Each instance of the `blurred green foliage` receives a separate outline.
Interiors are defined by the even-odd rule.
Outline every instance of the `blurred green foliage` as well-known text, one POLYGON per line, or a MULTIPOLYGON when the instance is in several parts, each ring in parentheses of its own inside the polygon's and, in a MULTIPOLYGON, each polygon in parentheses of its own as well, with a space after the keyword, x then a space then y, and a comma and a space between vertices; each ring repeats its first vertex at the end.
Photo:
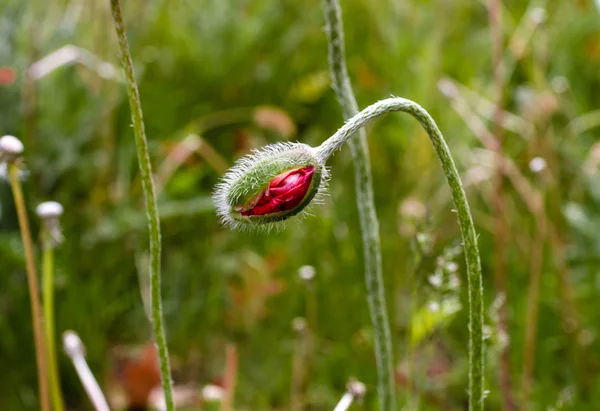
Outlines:
MULTIPOLYGON (((163 293, 167 330, 176 382, 203 385, 222 377, 226 344, 236 343, 239 359, 236 410, 287 409, 295 391, 309 410, 332 410, 350 376, 365 382, 370 392, 357 409, 375 409, 375 367, 363 278, 360 232, 354 200, 352 166, 347 149, 333 158, 329 199, 301 223, 292 223, 283 231, 264 236, 230 232, 217 224, 209 196, 224 167, 251 148, 289 138, 317 146, 343 123, 329 81, 320 1, 235 0, 169 1, 124 1, 124 13, 141 93, 147 132, 159 183, 163 234, 163 293), (317 275, 308 282, 299 278, 298 269, 313 265, 317 275), (310 334, 294 331, 292 321, 306 316, 310 334), (302 344, 304 380, 292 365, 302 344), (180 143, 195 134, 193 151, 180 143)), ((17 135, 25 142, 28 174, 24 184, 31 212, 41 200, 61 201, 67 211, 62 221, 66 240, 57 252, 57 330, 76 329, 86 345, 88 361, 103 382, 109 380, 111 346, 143 343, 151 336, 142 301, 147 243, 143 204, 125 90, 120 80, 115 37, 107 1, 60 0, 55 2, 6 0, 0 2, 0 66, 13 67, 18 77, 13 84, 0 84, 0 133, 17 135), (67 45, 74 45, 59 53, 78 59, 32 81, 26 73, 57 60, 39 60, 67 45)), ((591 0, 503 1, 503 26, 507 71, 506 106, 517 126, 505 131, 505 154, 542 201, 550 229, 540 241, 535 234, 540 216, 533 216, 522 193, 508 181, 503 194, 509 241, 506 251, 511 379, 515 397, 519 397, 532 248, 543 241, 541 296, 531 409, 599 409, 600 239, 600 149, 598 143, 600 76, 600 15, 591 0), (536 156, 546 160, 546 167, 536 174, 528 166, 536 156)), ((408 117, 390 114, 369 129, 376 202, 381 225, 383 264, 391 313, 401 403, 419 409, 466 409, 468 345, 463 256, 456 253, 458 229, 441 172, 424 132, 408 117)), ((499 409, 497 301, 493 280, 494 242, 492 164, 488 153, 437 87, 442 78, 453 78, 474 115, 491 128, 485 102, 493 97, 491 51, 486 2, 461 0, 349 0, 343 2, 349 69, 361 108, 391 94, 413 99, 428 109, 444 133, 464 176, 480 236, 486 291, 488 409, 499 409)), ((9 186, 0 181, 0 404, 4 410, 37 409, 35 365, 23 255, 9 186)), ((73 409, 90 409, 87 400, 65 355, 59 357, 66 400, 73 409)), ((32 213, 34 234, 40 229, 32 213)))

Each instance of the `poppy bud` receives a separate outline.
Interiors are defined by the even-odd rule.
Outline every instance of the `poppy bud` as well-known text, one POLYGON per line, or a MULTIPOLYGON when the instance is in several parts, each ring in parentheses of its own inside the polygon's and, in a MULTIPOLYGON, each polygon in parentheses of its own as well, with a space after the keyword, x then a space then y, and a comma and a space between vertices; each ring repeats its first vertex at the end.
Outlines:
POLYGON ((301 212, 324 187, 328 171, 315 155, 314 149, 307 145, 298 143, 280 143, 260 149, 241 159, 223 177, 216 189, 214 196, 218 214, 223 223, 235 229, 260 225, 268 228, 270 223, 280 222, 301 212))

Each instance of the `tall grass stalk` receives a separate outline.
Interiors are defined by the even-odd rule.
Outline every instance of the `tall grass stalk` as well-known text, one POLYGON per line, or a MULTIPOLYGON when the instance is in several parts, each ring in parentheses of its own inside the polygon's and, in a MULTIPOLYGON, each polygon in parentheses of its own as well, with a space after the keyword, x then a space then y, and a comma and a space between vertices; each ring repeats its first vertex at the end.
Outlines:
MULTIPOLYGON (((505 179, 501 161, 496 161, 494 173, 493 206, 495 218, 494 243, 494 279, 497 293, 501 298, 502 302, 498 309, 498 332, 504 338, 500 338, 499 365, 499 383, 501 394, 503 411, 514 411, 516 407, 511 389, 510 347, 511 341, 508 327, 507 308, 508 297, 507 290, 506 250, 508 243, 508 227, 505 218, 505 179)), ((504 136, 502 123, 504 122, 503 108, 504 92, 503 38, 502 21, 502 10, 500 6, 500 0, 488 0, 488 12, 492 50, 494 96, 495 108, 493 114, 493 133, 496 141, 495 150, 496 158, 499 159, 503 157, 504 136)))
POLYGON ((310 349, 313 330, 309 329, 309 324, 303 317, 298 317, 293 320, 293 328, 296 334, 293 351, 292 360, 292 368, 290 398, 290 411, 303 411, 306 407, 306 391, 308 371, 310 366, 310 349))
POLYGON ((390 98, 376 103, 366 108, 358 114, 347 121, 337 132, 320 146, 315 149, 318 160, 324 162, 357 132, 367 124, 383 114, 400 111, 411 115, 419 122, 428 135, 438 157, 447 180, 456 209, 462 237, 467 267, 469 310, 469 407, 470 411, 482 411, 484 399, 483 308, 483 288, 479 249, 477 243, 477 235, 468 203, 459 174, 457 170, 448 147, 442 135, 435 122, 425 109, 414 102, 401 98, 390 98))
POLYGON ((111 0, 111 8, 119 45, 122 66, 125 74, 134 132, 139 167, 146 204, 149 234, 149 246, 151 259, 150 264, 150 278, 153 330, 155 339, 158 349, 161 377, 167 411, 174 410, 172 382, 169 361, 168 351, 163 321, 161 293, 160 259, 161 253, 161 242, 159 214, 156 199, 156 193, 152 177, 152 171, 147 141, 144 128, 143 117, 140 98, 135 76, 119 0, 111 0))
POLYGON ((39 288, 36 270, 34 253, 26 207, 20 180, 19 171, 19 167, 16 162, 10 161, 8 164, 10 182, 14 198, 25 255, 32 316, 32 322, 37 363, 39 390, 39 400, 42 411, 50 411, 50 399, 48 387, 48 381, 46 349, 42 324, 42 314, 39 301, 39 288))
POLYGON ((61 391, 57 360, 55 339, 54 288, 54 245, 49 231, 45 228, 42 234, 43 248, 43 263, 42 270, 44 323, 45 329, 46 345, 48 356, 48 376, 51 394, 53 409, 55 411, 64 411, 64 404, 61 391))
POLYGON ((234 343, 228 343, 225 348, 226 354, 225 373, 224 377, 225 393, 223 400, 221 403, 220 411, 230 411, 235 408, 234 406, 235 388, 238 375, 238 351, 234 343))
MULTIPOLYGON (((348 141, 354 161, 356 196, 362 235, 367 295, 374 334, 376 363, 378 372, 378 393, 381 410, 396 410, 396 395, 394 375, 394 360, 390 327, 385 297, 385 291, 382 270, 382 262, 378 220, 373 197, 372 180, 369 151, 365 129, 361 129, 348 141)), ((338 0, 322 0, 325 15, 329 62, 332 83, 345 121, 358 113, 358 106, 353 92, 346 65, 343 24, 340 6, 338 0)))
POLYGON ((521 403, 524 409, 528 409, 530 405, 530 398, 535 358, 535 350, 538 325, 539 304, 540 296, 541 279, 543 271, 543 262, 545 242, 547 234, 547 224, 545 216, 536 221, 535 233, 530 250, 531 255, 530 264, 530 282, 527 301, 527 308, 525 316, 525 339, 523 351, 523 367, 521 385, 522 390, 521 403))

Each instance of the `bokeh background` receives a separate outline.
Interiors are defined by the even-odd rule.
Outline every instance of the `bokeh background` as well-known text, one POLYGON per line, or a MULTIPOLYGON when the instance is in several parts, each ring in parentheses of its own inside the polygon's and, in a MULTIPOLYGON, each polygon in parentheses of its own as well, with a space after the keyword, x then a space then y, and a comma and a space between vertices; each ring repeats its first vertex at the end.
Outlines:
MULTIPOLYGON (((219 384, 237 357, 235 410, 332 410, 350 378, 362 380, 370 391, 354 409, 376 410, 376 372, 364 281, 360 233, 355 203, 352 162, 347 148, 331 160, 330 196, 305 219, 269 235, 230 232, 217 223, 209 195, 225 169, 252 148, 283 140, 319 145, 342 124, 341 112, 330 87, 322 10, 318 0, 124 1, 123 9, 139 86, 159 195, 163 236, 163 293, 166 323, 176 385, 198 392, 207 384, 219 384)), ((600 305, 600 99, 600 14, 592 0, 502 0, 503 115, 494 119, 497 97, 487 1, 479 0, 343 0, 349 70, 361 108, 392 94, 416 100, 432 114, 448 141, 464 180, 479 234, 485 285, 487 409, 505 409, 510 397, 522 410, 600 409, 600 305), (524 363, 533 363, 531 402, 522 403, 524 363), (531 353, 525 350, 526 329, 536 336, 531 353), (500 158, 493 153, 494 140, 503 142, 500 158), (537 326, 526 316, 539 309, 537 326)), ((0 0, 0 133, 19 136, 25 144, 28 175, 24 182, 35 237, 40 230, 34 207, 43 200, 59 200, 67 210, 62 220, 65 242, 57 249, 56 306, 58 331, 77 330, 87 348, 87 359, 111 400, 125 405, 129 385, 156 379, 147 343, 151 333, 144 306, 147 301, 147 232, 126 93, 122 80, 108 1, 58 0, 0 0)), ((368 130, 383 253, 383 266, 393 333, 399 396, 403 409, 466 410, 468 353, 466 276, 458 229, 444 178, 426 135, 411 117, 394 113, 375 122, 368 130)), ((23 252, 9 185, 0 180, 0 407, 4 410, 38 410, 36 373, 23 252)), ((60 352, 61 380, 69 409, 91 409, 68 358, 60 352)))

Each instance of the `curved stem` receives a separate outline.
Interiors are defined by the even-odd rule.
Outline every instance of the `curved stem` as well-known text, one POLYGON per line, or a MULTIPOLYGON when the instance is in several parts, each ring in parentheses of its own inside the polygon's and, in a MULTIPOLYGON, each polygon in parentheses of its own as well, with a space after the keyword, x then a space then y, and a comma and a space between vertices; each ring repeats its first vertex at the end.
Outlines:
POLYGON ((132 62, 121 12, 120 0, 111 0, 111 8, 118 40, 122 66, 125 73, 132 119, 140 173, 146 202, 148 225, 150 237, 149 246, 151 258, 150 267, 150 277, 153 332, 158 349, 161 377, 167 411, 174 410, 172 383, 167 345, 163 322, 161 291, 160 262, 161 246, 160 223, 149 153, 144 127, 139 91, 135 80, 132 62))
POLYGON ((325 161, 353 135, 369 122, 386 113, 399 111, 407 113, 417 119, 428 135, 439 159, 450 188, 452 197, 455 204, 462 236, 467 268, 469 304, 469 409, 473 411, 483 410, 484 359, 483 354, 483 290, 480 260, 477 242, 477 236, 468 203, 460 178, 449 149, 440 131, 431 116, 419 105, 409 100, 401 98, 391 98, 374 103, 346 122, 336 133, 317 148, 316 153, 320 160, 325 161))
POLYGON ((10 182, 12 190, 19 223, 25 255, 27 273, 31 307, 33 332, 36 354, 39 385, 39 399, 42 411, 50 411, 50 401, 48 387, 47 372, 46 349, 44 341, 44 334, 42 324, 42 315, 39 300, 39 288, 34 258, 35 260, 24 197, 19 177, 19 166, 13 162, 8 163, 9 170, 10 182))
POLYGON ((48 361, 48 373, 52 402, 54 411, 64 411, 64 406, 61 392, 56 353, 54 319, 54 247, 52 239, 47 229, 42 232, 43 240, 43 264, 42 268, 43 298, 43 305, 45 332, 48 361))
MULTIPOLYGON (((364 129, 360 129, 356 136, 348 141, 353 157, 355 177, 356 196, 362 235, 367 295, 374 334, 375 352, 378 374, 378 390, 380 410, 396 410, 396 394, 394 376, 394 364, 390 326, 385 297, 385 290, 382 272, 381 251, 378 221, 374 204, 369 150, 364 129)), ((343 26, 340 6, 338 0, 322 0, 325 15, 329 62, 332 84, 346 121, 359 112, 347 70, 345 58, 343 26)))

